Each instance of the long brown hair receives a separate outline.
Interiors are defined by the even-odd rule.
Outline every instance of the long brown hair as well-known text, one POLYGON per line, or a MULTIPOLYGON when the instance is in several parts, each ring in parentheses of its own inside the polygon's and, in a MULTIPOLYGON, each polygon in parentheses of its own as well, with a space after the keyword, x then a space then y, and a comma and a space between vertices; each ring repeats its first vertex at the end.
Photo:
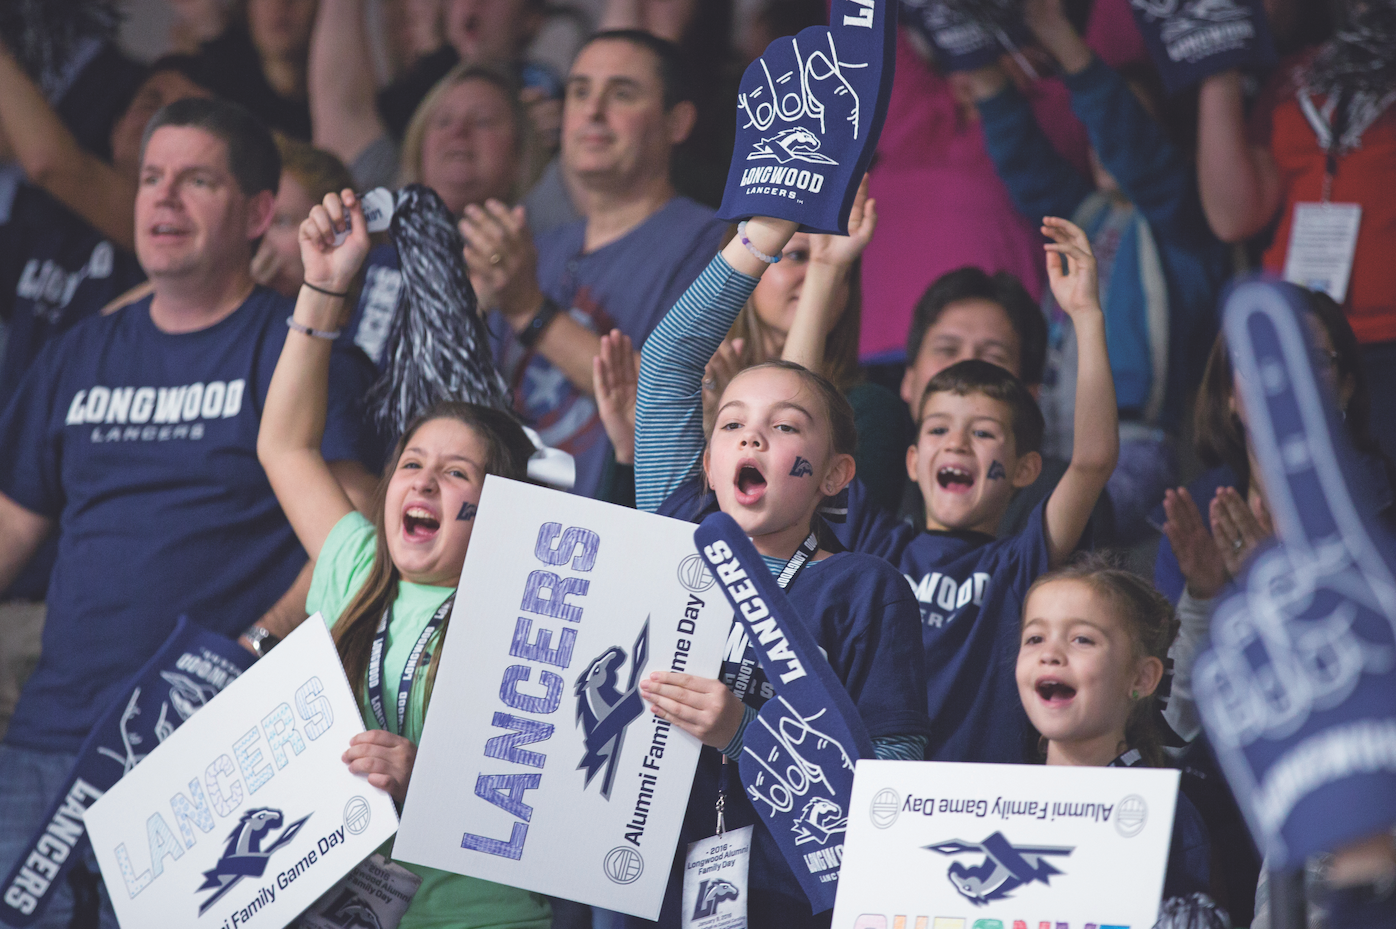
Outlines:
MULTIPOLYGON (((1233 471, 1241 488, 1250 485, 1250 468, 1244 427, 1239 416, 1230 408, 1234 388, 1233 371, 1224 334, 1218 334, 1209 356, 1195 404, 1194 419, 1194 442, 1199 458, 1210 467, 1225 465, 1233 471)), ((1360 345, 1342 309, 1327 294, 1296 288, 1305 300, 1309 311, 1324 329, 1333 348, 1332 364, 1336 388, 1340 392, 1346 384, 1353 389, 1341 413, 1350 439, 1359 452, 1382 460, 1384 466, 1390 469, 1370 431, 1371 398, 1360 362, 1360 345)))
MULTIPOLYGON (((861 314, 861 258, 852 263, 847 280, 848 298, 843 313, 827 335, 824 346, 823 375, 841 391, 846 391, 863 379, 859 361, 861 314)), ((753 294, 746 302, 727 334, 728 341, 739 337, 745 341, 739 357, 742 369, 773 360, 765 356, 766 337, 771 328, 760 319, 755 307, 753 294)), ((736 234, 733 228, 725 237, 728 242, 736 234)))
MULTIPOLYGON (((397 442, 374 493, 369 515, 376 532, 373 564, 363 584, 335 623, 331 633, 356 698, 362 702, 366 676, 377 625, 384 612, 397 598, 401 576, 390 555, 385 528, 385 501, 389 484, 405 448, 417 430, 427 422, 438 419, 453 419, 471 428, 486 447, 485 473, 525 481, 528 460, 535 448, 517 422, 508 413, 488 407, 456 401, 446 401, 435 404, 410 422, 397 442)), ((441 650, 434 646, 427 677, 428 698, 435 677, 441 650)), ((443 641, 449 617, 436 635, 436 642, 443 641)))
MULTIPOLYGON (((1030 587, 1023 601, 1025 607, 1033 592, 1043 585, 1058 581, 1075 581, 1084 583, 1108 602, 1124 625, 1130 638, 1134 660, 1150 657, 1156 658, 1166 666, 1168 653, 1180 627, 1171 603, 1146 579, 1118 565, 1109 556, 1099 553, 1086 553, 1067 565, 1038 577, 1030 587)), ((1151 767, 1164 767, 1167 763, 1160 734, 1154 720, 1155 700, 1150 696, 1134 701, 1126 722, 1125 741, 1128 747, 1139 751, 1144 763, 1151 767)))

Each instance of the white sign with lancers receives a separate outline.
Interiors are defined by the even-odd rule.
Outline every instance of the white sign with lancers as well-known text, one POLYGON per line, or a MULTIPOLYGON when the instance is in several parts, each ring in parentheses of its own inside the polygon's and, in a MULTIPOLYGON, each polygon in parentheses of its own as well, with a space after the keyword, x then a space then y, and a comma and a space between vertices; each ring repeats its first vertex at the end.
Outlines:
POLYGON ((177 730, 87 811, 85 821, 118 919, 125 928, 281 929, 394 833, 398 822, 391 797, 350 772, 341 759, 351 737, 365 728, 324 620, 317 613, 177 730))
POLYGON ((700 748, 698 740, 653 715, 637 690, 640 680, 659 669, 715 678, 733 613, 693 546, 693 525, 492 476, 486 481, 394 850, 396 858, 648 918, 658 917, 700 748))
POLYGON ((870 761, 857 763, 837 901, 832 924, 835 929, 888 929, 903 925, 958 927, 1048 924, 1073 929, 1091 925, 1116 929, 1147 929, 1154 925, 1163 887, 1179 781, 1177 770, 1132 767, 1089 767, 870 761))

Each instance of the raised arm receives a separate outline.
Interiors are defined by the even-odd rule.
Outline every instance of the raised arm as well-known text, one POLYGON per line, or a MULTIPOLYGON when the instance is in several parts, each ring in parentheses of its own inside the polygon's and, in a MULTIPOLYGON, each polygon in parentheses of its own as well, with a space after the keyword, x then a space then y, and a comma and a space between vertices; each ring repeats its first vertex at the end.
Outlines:
POLYGON ((1240 73, 1233 70, 1210 76, 1202 83, 1199 94, 1198 137, 1198 175, 1202 203, 1208 221, 1216 236, 1226 242, 1238 242, 1262 230, 1274 216, 1281 203, 1281 181, 1277 165, 1268 149, 1252 145, 1246 134, 1240 73))
POLYGON ((1024 5, 1024 19, 1038 41, 1061 66, 1062 78, 1071 93, 1072 109, 1086 127, 1098 159, 1132 203, 1144 213, 1156 235, 1196 236, 1203 221, 1196 195, 1195 172, 1118 72, 1098 59, 1065 14, 1061 0, 1029 0, 1024 5))
POLYGON ((1078 543, 1097 501, 1117 463, 1119 448, 1117 401, 1107 352, 1104 316, 1099 303, 1096 264, 1089 242, 1083 231, 1064 219, 1045 216, 1041 232, 1054 240, 1046 245, 1049 282, 1057 302, 1071 318, 1078 343, 1078 360, 1073 454, 1069 466, 1049 498, 1045 510, 1045 528, 1051 567, 1057 567, 1065 562, 1078 543))
MULTIPOLYGON (((309 556, 314 560, 333 526, 355 507, 324 459, 321 449, 327 413, 332 339, 291 329, 271 381, 262 416, 257 445, 258 456, 286 516, 309 556)), ((328 194, 303 223, 299 233, 306 285, 300 291, 293 316, 296 325, 323 333, 337 330, 347 314, 345 297, 329 295, 345 293, 368 252, 369 240, 362 211, 352 191, 346 190, 342 195, 328 194), (347 220, 352 223, 349 235, 341 246, 334 246, 335 228, 342 228, 347 220)))
POLYGON ((796 362, 813 371, 827 375, 826 343, 828 335, 846 308, 846 301, 840 304, 835 299, 843 284, 847 284, 853 266, 869 243, 877 223, 876 201, 867 199, 868 182, 866 176, 861 183, 850 213, 847 236, 811 234, 809 261, 793 321, 782 352, 782 360, 796 362))
POLYGON ((134 227, 135 177, 124 177, 109 164, 84 150, 7 47, 0 41, 0 121, 15 156, 30 181, 54 196, 113 242, 128 251, 134 249, 134 227))
POLYGON ((986 148, 1017 209, 1025 216, 1072 215, 1093 188, 1071 164, 1057 152, 1039 125, 1028 101, 1015 87, 1001 66, 992 66, 958 74, 956 78, 965 84, 975 99, 986 148))
POLYGON ((365 17, 365 0, 321 0, 311 38, 308 71, 308 92, 314 144, 336 155, 346 165, 352 165, 370 144, 385 136, 387 130, 377 111, 375 79, 365 17))
MULTIPOLYGON (((654 512, 669 494, 696 470, 705 442, 702 407, 702 381, 706 364, 721 343, 766 268, 737 235, 694 282, 646 340, 642 350, 636 414, 636 508, 654 512)), ((767 255, 779 255, 797 228, 794 222, 758 217, 749 221, 745 233, 753 248, 767 255)))

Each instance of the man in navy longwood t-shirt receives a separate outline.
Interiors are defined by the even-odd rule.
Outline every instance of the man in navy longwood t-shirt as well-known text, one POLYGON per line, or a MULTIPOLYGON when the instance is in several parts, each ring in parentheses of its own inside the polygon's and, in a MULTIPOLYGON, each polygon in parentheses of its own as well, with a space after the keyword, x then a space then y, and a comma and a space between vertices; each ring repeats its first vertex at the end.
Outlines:
MULTIPOLYGON (((0 589, 5 588, 45 538, 59 528, 58 556, 49 586, 42 659, 24 689, 0 751, 0 873, 7 873, 40 823, 87 733, 106 709, 125 698, 122 686, 158 648, 181 616, 234 638, 287 593, 306 561, 255 456, 261 408, 287 331, 291 302, 254 284, 249 272, 252 249, 269 224, 281 164, 268 131, 244 110, 228 103, 189 98, 158 111, 146 131, 136 206, 135 251, 154 288, 152 296, 78 325, 41 352, 0 417, 0 589)), ((332 398, 322 451, 355 497, 372 480, 360 462, 373 454, 358 411, 373 370, 362 355, 345 353, 332 363, 332 398)), ((39 925, 67 926, 73 916, 74 895, 66 888, 56 894, 39 925)), ((107 903, 101 925, 116 925, 107 903)))

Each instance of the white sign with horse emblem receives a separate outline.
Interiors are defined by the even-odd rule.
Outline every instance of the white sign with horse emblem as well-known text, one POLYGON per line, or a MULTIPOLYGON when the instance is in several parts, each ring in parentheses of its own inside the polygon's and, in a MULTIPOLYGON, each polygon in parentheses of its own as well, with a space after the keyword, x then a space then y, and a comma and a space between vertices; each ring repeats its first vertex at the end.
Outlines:
POLYGON ((351 737, 365 728, 324 620, 317 613, 177 729, 87 811, 85 821, 117 918, 123 927, 198 929, 282 929, 396 831, 397 817, 391 797, 350 772, 341 759, 351 737))
POLYGON ((694 548, 693 525, 492 476, 486 480, 393 854, 399 859, 649 918, 659 914, 701 745, 695 738, 653 715, 639 693, 638 683, 653 671, 675 671, 716 678, 733 613, 694 548))
MULTIPOLYGON (((839 929, 891 929, 898 926, 1010 927, 1015 925, 1098 926, 1102 929, 1154 926, 1161 899, 1178 795, 1179 771, 1168 769, 875 761, 858 761, 832 927, 839 929)), ((1200 817, 1190 810, 1198 835, 1202 829, 1200 817)))

